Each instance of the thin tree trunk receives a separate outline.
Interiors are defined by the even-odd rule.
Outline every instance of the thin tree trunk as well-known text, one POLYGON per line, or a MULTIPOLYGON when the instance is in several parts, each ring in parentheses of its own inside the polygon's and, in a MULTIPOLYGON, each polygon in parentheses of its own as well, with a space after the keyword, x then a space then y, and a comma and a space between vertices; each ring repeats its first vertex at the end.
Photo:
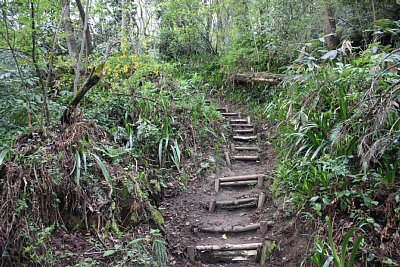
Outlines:
POLYGON ((76 3, 80 14, 82 25, 84 28, 86 41, 87 47, 87 53, 88 55, 92 54, 93 48, 92 36, 91 35, 90 30, 87 24, 88 10, 88 8, 85 9, 87 10, 84 10, 82 5, 81 0, 76 0, 76 3))
MULTIPOLYGON (((75 97, 77 94, 78 83, 80 78, 80 70, 83 54, 85 46, 85 44, 88 45, 86 35, 88 23, 88 16, 85 16, 84 26, 82 32, 81 44, 79 56, 78 61, 76 67, 74 83, 73 92, 75 97)), ((87 0, 86 5, 86 14, 88 13, 90 2, 90 0, 87 0)))
POLYGON ((373 14, 373 18, 375 22, 377 20, 376 16, 376 12, 374 0, 371 0, 372 10, 373 14))
POLYGON ((40 85, 42 90, 43 103, 42 110, 42 116, 41 123, 43 127, 43 124, 48 125, 49 123, 48 99, 47 94, 47 89, 44 84, 44 83, 37 60, 36 38, 36 34, 35 15, 35 7, 33 1, 30 1, 31 13, 31 26, 32 34, 31 32, 32 46, 32 60, 35 68, 36 74, 39 80, 40 85), (43 123, 43 122, 43 117, 45 121, 45 123, 43 123))
POLYGON ((340 42, 339 38, 336 35, 336 22, 333 13, 332 7, 328 4, 327 5, 325 9, 326 19, 326 23, 324 29, 325 40, 328 48, 332 50, 337 48, 340 42))
POLYGON ((75 68, 77 56, 77 50, 75 42, 73 38, 73 29, 70 17, 70 0, 63 0, 62 4, 65 9, 64 25, 66 42, 69 54, 72 61, 72 64, 75 70, 75 68))
MULTIPOLYGON (((66 7, 64 5, 62 9, 60 19, 57 26, 56 31, 53 38, 52 48, 50 54, 49 64, 45 87, 46 91, 48 91, 49 90, 52 78, 53 67, 54 63, 54 55, 56 51, 59 34, 66 11, 66 7)), ((50 119, 49 122, 47 123, 50 123, 50 119)))

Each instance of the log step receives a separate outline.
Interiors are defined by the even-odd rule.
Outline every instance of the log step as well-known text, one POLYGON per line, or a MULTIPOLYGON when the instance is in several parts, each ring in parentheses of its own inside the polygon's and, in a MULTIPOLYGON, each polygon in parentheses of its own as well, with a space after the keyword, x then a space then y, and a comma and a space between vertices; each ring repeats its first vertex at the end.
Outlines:
POLYGON ((235 146, 234 145, 233 150, 246 151, 260 151, 260 148, 257 146, 235 146))
POLYGON ((218 108, 216 109, 217 111, 222 113, 223 112, 227 112, 227 109, 225 108, 218 108))
POLYGON ((221 112, 221 115, 225 117, 233 117, 238 116, 238 113, 231 113, 225 112, 221 112))
POLYGON ((256 135, 252 136, 247 136, 235 135, 234 137, 233 135, 233 140, 242 141, 253 141, 258 139, 256 135))
POLYGON ((216 178, 222 182, 237 181, 249 180, 256 179, 259 177, 265 177, 265 174, 251 174, 249 175, 233 176, 225 177, 216 178))
POLYGON ((246 119, 230 119, 230 123, 237 124, 246 124, 244 123, 250 124, 250 119, 248 118, 246 119))
POLYGON ((257 206, 256 207, 260 208, 264 205, 266 197, 266 195, 262 192, 261 192, 258 197, 248 198, 238 199, 223 201, 217 201, 214 199, 210 200, 209 205, 209 212, 214 212, 216 208, 223 209, 229 209, 227 210, 251 207, 257 206))
POLYGON ((231 159, 243 161, 260 161, 260 157, 257 155, 233 155, 235 156, 231 156, 231 159))
POLYGON ((257 183, 257 181, 255 180, 250 180, 248 181, 238 181, 226 182, 220 183, 220 186, 235 186, 252 185, 256 185, 257 183))
POLYGON ((257 206, 258 204, 258 199, 256 198, 246 198, 244 199, 236 199, 229 201, 217 201, 214 199, 210 200, 209 205, 209 212, 214 212, 217 207, 220 209, 236 209, 250 207, 257 206))
POLYGON ((258 223, 254 223, 247 225, 237 225, 221 227, 222 226, 195 226, 193 229, 194 232, 218 233, 239 233, 252 231, 260 229, 261 233, 264 234, 267 232, 269 227, 273 225, 273 221, 262 221, 258 223))
POLYGON ((244 186, 257 185, 260 189, 263 188, 264 182, 264 174, 255 174, 253 175, 236 176, 228 177, 224 177, 215 179, 215 192, 219 192, 220 187, 225 186, 244 186))
POLYGON ((236 127, 247 128, 253 128, 254 126, 253 124, 247 123, 243 123, 245 124, 241 123, 232 124, 234 123, 230 124, 232 127, 236 127))
POLYGON ((198 259, 206 263, 230 262, 251 261, 255 261, 259 258, 259 254, 262 248, 262 243, 250 243, 246 244, 233 244, 211 245, 207 245, 187 246, 187 253, 189 257, 190 262, 195 263, 196 259, 198 259))
POLYGON ((239 233, 253 231, 260 229, 260 223, 253 223, 255 224, 244 225, 224 226, 226 227, 214 226, 199 226, 193 228, 194 232, 215 233, 239 233))
POLYGON ((249 133, 255 133, 255 129, 253 128, 249 128, 251 129, 234 129, 233 132, 236 133, 240 134, 249 133))

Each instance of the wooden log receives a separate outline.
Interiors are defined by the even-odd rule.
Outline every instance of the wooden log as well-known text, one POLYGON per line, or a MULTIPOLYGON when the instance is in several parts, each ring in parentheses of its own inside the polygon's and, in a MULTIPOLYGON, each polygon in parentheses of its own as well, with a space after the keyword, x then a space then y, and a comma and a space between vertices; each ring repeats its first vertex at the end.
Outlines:
POLYGON ((251 72, 247 73, 244 73, 231 75, 229 78, 235 82, 250 83, 250 84, 257 83, 268 83, 271 85, 275 85, 280 83, 284 77, 284 76, 280 74, 276 74, 265 72, 259 72, 257 73, 251 72))
POLYGON ((187 246, 187 252, 188 256, 191 263, 195 263, 196 258, 205 263, 237 262, 242 261, 255 261, 260 258, 259 252, 260 254, 264 243, 250 243, 246 244, 233 244, 211 245, 207 245, 187 246))
POLYGON ((216 233, 238 233, 252 231, 260 229, 260 223, 254 223, 256 224, 252 224, 243 226, 244 225, 239 225, 224 227, 213 226, 205 227, 197 227, 198 230, 202 232, 216 233))
POLYGON ((257 184, 258 188, 263 189, 264 183, 264 177, 258 177, 258 179, 257 184))
POLYGON ((258 257, 259 259, 259 254, 258 250, 237 250, 235 251, 209 251, 199 252, 197 257, 201 262, 209 264, 231 263, 246 262, 255 262, 258 257))
POLYGON ((248 119, 230 119, 230 123, 237 124, 247 124, 245 123, 249 124, 248 119))
POLYGON ((235 123, 237 124, 231 123, 233 124, 229 124, 233 127, 241 127, 246 128, 250 127, 253 128, 254 126, 255 125, 244 123, 235 123))
POLYGON ((262 191, 259 195, 258 202, 257 208, 258 206, 258 208, 262 208, 265 202, 266 198, 265 192, 264 194, 262 191))
POLYGON ((251 120, 249 116, 247 118, 247 123, 250 124, 251 122, 251 120))
POLYGON ((197 250, 207 251, 224 250, 245 250, 258 249, 262 247, 262 243, 250 243, 246 244, 232 244, 212 245, 200 245, 193 247, 197 250))
POLYGON ((242 141, 253 141, 258 139, 257 136, 247 136, 235 135, 237 136, 233 136, 233 140, 242 141))
POLYGON ((193 246, 188 246, 187 248, 187 252, 189 260, 191 263, 195 263, 196 252, 196 248, 193 246))
POLYGON ((257 146, 234 146, 234 150, 238 150, 251 151, 260 151, 260 148, 257 146))
POLYGON ((230 143, 230 150, 231 152, 235 152, 235 147, 234 143, 230 143))
POLYGON ((236 160, 245 161, 259 161, 260 159, 258 155, 234 155, 236 156, 232 156, 232 159, 236 160))
POLYGON ((221 113, 226 112, 227 112, 227 109, 225 108, 217 108, 216 110, 221 113))
POLYGON ((247 203, 236 205, 229 205, 220 207, 221 209, 225 209, 229 210, 234 209, 239 209, 244 208, 257 207, 257 203, 255 202, 251 203, 247 203))
POLYGON ((232 113, 225 112, 221 113, 222 116, 227 117, 234 117, 238 116, 238 113, 232 113))
POLYGON ((262 234, 263 234, 267 233, 268 229, 273 226, 274 222, 272 221, 261 221, 260 224, 260 230, 262 234))
POLYGON ((231 250, 219 251, 215 251, 211 254, 213 254, 217 256, 221 255, 222 256, 256 256, 257 254, 257 250, 251 249, 249 250, 231 250))
POLYGON ((220 183, 220 186, 243 186, 252 185, 256 185, 259 183, 255 180, 250 180, 246 181, 240 181, 226 182, 220 183))
POLYGON ((228 151, 225 151, 224 154, 226 162, 228 167, 230 168, 231 166, 230 156, 228 151))
POLYGON ((255 129, 253 128, 254 129, 249 128, 251 129, 234 129, 233 132, 238 134, 253 133, 253 134, 255 133, 255 129))
POLYGON ((238 181, 250 180, 257 179, 259 177, 263 177, 266 175, 264 174, 253 174, 249 175, 234 176, 226 177, 222 177, 218 178, 221 182, 225 182, 238 181))
POLYGON ((256 198, 246 198, 242 199, 238 199, 223 201, 217 201, 216 204, 218 206, 231 205, 235 205, 247 203, 256 201, 258 199, 256 198))
POLYGON ((220 184, 220 179, 216 178, 218 179, 215 179, 215 192, 219 192, 220 184))
POLYGON ((216 205, 217 203, 215 199, 211 199, 213 200, 210 200, 209 207, 209 212, 213 213, 215 211, 216 205))

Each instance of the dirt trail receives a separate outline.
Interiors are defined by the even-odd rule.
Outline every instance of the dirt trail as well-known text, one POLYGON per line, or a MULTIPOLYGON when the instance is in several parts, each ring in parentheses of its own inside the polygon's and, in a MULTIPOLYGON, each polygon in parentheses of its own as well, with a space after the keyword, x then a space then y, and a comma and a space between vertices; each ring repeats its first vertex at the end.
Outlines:
POLYGON ((218 150, 214 156, 225 157, 226 166, 220 166, 215 172, 204 177, 197 177, 189 183, 188 190, 173 198, 166 199, 163 203, 167 240, 174 254, 170 261, 170 266, 261 266, 261 255, 269 254, 261 251, 270 248, 274 250, 263 266, 299 266, 306 253, 310 238, 306 233, 306 226, 289 215, 283 205, 273 205, 269 190, 270 180, 269 172, 274 169, 275 152, 265 139, 266 134, 262 128, 252 124, 251 119, 244 114, 229 114, 237 112, 227 108, 219 110, 231 125, 230 141, 225 150, 229 156, 229 160, 223 151, 218 150), (215 185, 222 177, 234 177, 230 180, 237 180, 237 176, 255 175, 264 174, 264 177, 246 178, 238 178, 238 183, 253 183, 249 185, 225 186, 226 181, 220 180, 218 193, 215 185), (216 250, 197 246, 226 246, 239 244, 245 245, 252 244, 263 244, 259 247, 250 249, 238 249, 234 247, 216 250), (255 229, 243 232, 230 232, 231 228, 236 229, 242 227, 250 227, 255 229), (233 147, 240 148, 257 147, 259 150, 238 150, 233 147), (260 194, 264 194, 266 198, 265 202, 261 203, 260 194), (215 210, 209 207, 214 200, 216 204, 215 210), (235 208, 243 204, 250 207, 235 208), (240 139, 255 139, 246 142, 240 139), (254 198, 250 203, 247 198, 254 198), (205 230, 215 230, 210 232, 205 230))

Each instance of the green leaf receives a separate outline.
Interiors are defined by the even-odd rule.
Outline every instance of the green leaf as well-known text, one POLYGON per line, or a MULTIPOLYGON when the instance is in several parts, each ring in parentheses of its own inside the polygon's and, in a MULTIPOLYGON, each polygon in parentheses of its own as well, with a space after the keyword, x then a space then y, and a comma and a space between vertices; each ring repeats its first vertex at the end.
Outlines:
POLYGON ((76 171, 75 182, 78 186, 80 185, 81 169, 81 159, 79 151, 76 151, 76 171))
POLYGON ((110 178, 109 174, 106 168, 106 167, 102 161, 96 154, 92 154, 95 159, 96 162, 99 167, 100 168, 105 179, 111 188, 112 185, 112 182, 110 178))
POLYGON ((361 243, 363 240, 363 238, 361 237, 357 237, 355 241, 353 247, 352 252, 350 256, 349 261, 347 265, 347 267, 351 267, 354 266, 354 262, 356 255, 361 243))
POLYGON ((344 235, 341 247, 341 266, 344 267, 345 260, 347 252, 347 249, 349 241, 353 234, 355 230, 356 229, 352 229, 349 231, 344 235))
POLYGON ((323 267, 329 267, 331 262, 332 262, 333 258, 332 256, 329 256, 326 260, 323 265, 323 267))
POLYGON ((87 170, 87 159, 85 151, 83 151, 82 155, 83 153, 83 159, 85 173, 87 170))
POLYGON ((9 149, 7 149, 3 150, 0 154, 0 166, 2 165, 5 159, 6 158, 9 151, 9 149))
POLYGON ((338 53, 338 51, 336 50, 331 50, 329 51, 322 56, 321 59, 325 59, 323 60, 329 59, 331 60, 336 58, 338 53))
POLYGON ((112 255, 117 251, 115 250, 108 250, 104 252, 103 257, 107 257, 112 255))
POLYGON ((340 266, 340 259, 337 252, 334 242, 332 232, 332 226, 331 221, 329 216, 327 216, 326 219, 326 221, 328 225, 328 233, 330 249, 331 249, 333 255, 333 259, 335 263, 336 266, 340 266))

